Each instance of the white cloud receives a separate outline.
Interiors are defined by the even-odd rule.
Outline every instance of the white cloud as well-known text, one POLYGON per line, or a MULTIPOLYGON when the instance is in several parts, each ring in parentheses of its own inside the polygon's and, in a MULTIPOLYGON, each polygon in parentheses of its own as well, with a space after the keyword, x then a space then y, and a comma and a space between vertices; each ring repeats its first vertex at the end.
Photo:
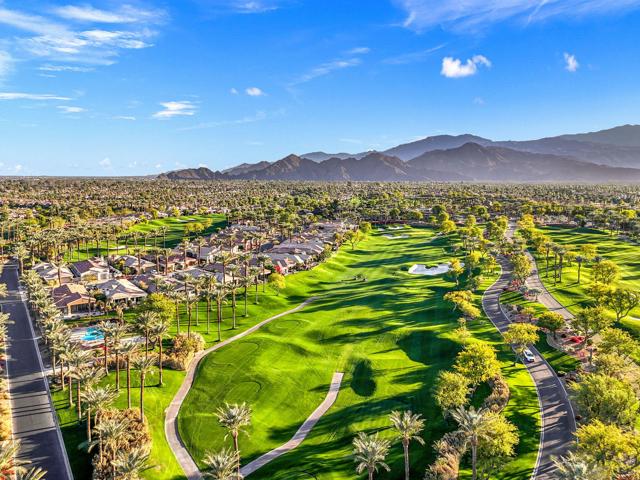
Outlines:
POLYGON ((564 55, 565 65, 565 69, 570 72, 576 72, 580 66, 580 65, 575 55, 571 54, 565 52, 564 55))
POLYGON ((21 164, 16 164, 14 167, 14 171, 17 173, 21 172, 23 168, 23 165, 21 164))
POLYGON ((106 169, 111 168, 112 164, 110 158, 106 157, 99 162, 99 166, 100 166, 106 169))
POLYGON ((46 64, 39 67, 38 66, 38 70, 42 71, 53 72, 90 72, 95 70, 94 68, 86 67, 75 66, 65 65, 60 65, 46 64))
POLYGON ((54 13, 60 17, 76 21, 95 23, 105 23, 116 24, 146 22, 157 22, 162 20, 165 16, 162 11, 140 10, 125 4, 119 11, 111 11, 101 10, 88 5, 80 6, 68 5, 53 9, 54 13))
POLYGON ((7 92, 0 92, 0 100, 22 100, 45 101, 53 100, 62 101, 68 101, 72 99, 68 97, 50 94, 33 94, 29 93, 7 92))
POLYGON ((235 88, 231 88, 229 92, 233 95, 237 95, 239 93, 237 89, 235 88))
POLYGON ((371 51, 370 48, 366 47, 356 47, 351 49, 346 52, 347 55, 361 55, 369 53, 371 51))
POLYGON ((262 96, 266 94, 260 89, 261 88, 256 87, 250 87, 245 90, 246 94, 253 97, 262 96))
POLYGON ((293 81, 290 85, 296 85, 308 82, 312 80, 329 74, 335 71, 357 66, 363 62, 358 58, 338 60, 325 63, 313 68, 293 81))
POLYGON ((481 105, 479 106, 485 105, 486 102, 485 102, 484 98, 480 97, 476 97, 473 99, 473 103, 476 105, 481 105))
MULTIPOLYGON (((75 69, 67 68, 49 71, 78 71, 86 65, 109 65, 114 63, 122 50, 147 48, 152 46, 150 40, 158 34, 151 26, 161 23, 165 13, 161 11, 144 11, 125 6, 117 12, 108 12, 88 7, 80 7, 66 6, 54 11, 64 18, 59 18, 23 11, 0 8, 0 25, 5 25, 15 30, 6 42, 18 56, 18 60, 45 59, 55 62, 72 62, 79 65, 75 69), (75 21, 94 23, 112 23, 120 25, 118 29, 101 29, 95 28, 79 29, 75 21)), ((49 67, 56 68, 56 66, 45 65, 45 69, 49 67)))
POLYGON ((13 71, 14 64, 14 59, 9 53, 4 51, 0 51, 0 79, 6 76, 13 71))
POLYGON ((188 101, 172 101, 168 102, 164 102, 159 104, 165 108, 153 114, 153 118, 161 119, 165 119, 170 118, 177 116, 191 116, 195 114, 197 107, 192 102, 188 101))
POLYGON ((60 109, 63 113, 70 114, 81 113, 87 111, 84 108, 75 106, 59 106, 56 108, 60 109))
POLYGON ((445 47, 445 44, 441 44, 434 47, 419 51, 402 54, 392 57, 383 60, 384 63, 394 65, 401 65, 420 62, 426 59, 433 53, 445 47))
POLYGON ((478 66, 483 66, 490 67, 491 63, 487 58, 482 55, 475 55, 464 63, 459 59, 455 59, 452 57, 447 57, 443 58, 442 65, 441 74, 448 78, 459 78, 471 76, 476 74, 478 70, 478 66))
POLYGON ((119 120, 135 121, 136 119, 136 117, 135 116, 119 115, 118 116, 114 116, 113 118, 119 120))
POLYGON ((495 23, 511 19, 524 25, 534 22, 554 18, 573 18, 615 13, 640 8, 640 0, 395 0, 396 4, 407 13, 402 26, 418 31, 441 26, 459 31, 476 31, 484 29, 495 23))
POLYGON ((282 3, 286 3, 287 0, 200 0, 203 5, 204 6, 214 11, 245 14, 257 14, 269 12, 279 9, 282 3))

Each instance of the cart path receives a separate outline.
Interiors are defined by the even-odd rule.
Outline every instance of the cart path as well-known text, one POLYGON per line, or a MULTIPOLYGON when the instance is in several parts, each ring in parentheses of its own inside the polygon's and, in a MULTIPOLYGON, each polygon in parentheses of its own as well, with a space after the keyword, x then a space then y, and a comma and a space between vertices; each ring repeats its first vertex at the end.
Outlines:
MULTIPOLYGON (((573 442, 576 428, 575 415, 564 385, 553 369, 533 345, 530 349, 536 358, 534 362, 525 364, 536 386, 540 408, 542 423, 537 461, 530 480, 550 480, 554 478, 555 467, 552 458, 562 456, 567 454, 573 442)), ((503 257, 499 257, 498 261, 502 269, 502 273, 497 281, 485 291, 482 301, 483 308, 486 314, 500 333, 504 333, 511 322, 504 313, 499 303, 500 295, 508 285, 512 277, 512 270, 510 262, 503 257)), ((533 277, 538 277, 536 272, 533 277)))
POLYGON ((299 305, 294 308, 271 317, 260 322, 245 331, 198 353, 193 360, 186 371, 186 375, 179 389, 174 398, 165 412, 165 434, 170 447, 183 470, 188 480, 197 480, 202 478, 196 463, 189 453, 179 435, 177 418, 182 404, 193 384, 197 368, 202 359, 208 354, 226 346, 251 334, 258 330, 265 325, 277 319, 298 311, 317 299, 319 297, 310 297, 299 305))
POLYGON ((327 412, 336 401, 343 377, 345 373, 340 372, 336 372, 333 376, 327 396, 324 400, 305 421, 291 439, 281 446, 265 454, 241 468, 241 474, 246 477, 273 460, 296 448, 300 445, 323 415, 327 412))

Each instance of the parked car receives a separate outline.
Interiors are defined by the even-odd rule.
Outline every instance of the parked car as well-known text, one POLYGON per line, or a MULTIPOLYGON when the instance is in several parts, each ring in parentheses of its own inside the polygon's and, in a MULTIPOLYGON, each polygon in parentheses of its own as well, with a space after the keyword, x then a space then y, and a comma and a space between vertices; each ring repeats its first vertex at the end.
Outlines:
POLYGON ((526 349, 523 351, 523 355, 524 357, 527 362, 531 363, 535 361, 535 357, 533 353, 528 349, 526 349))

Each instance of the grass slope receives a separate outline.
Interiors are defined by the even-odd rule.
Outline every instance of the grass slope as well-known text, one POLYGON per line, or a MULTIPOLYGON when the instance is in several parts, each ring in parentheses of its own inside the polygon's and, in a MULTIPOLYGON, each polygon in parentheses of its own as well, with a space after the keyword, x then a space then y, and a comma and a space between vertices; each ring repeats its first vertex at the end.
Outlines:
MULTIPOLYGON (((284 479, 305 478, 334 479, 355 478, 350 442, 358 430, 379 431, 389 437, 388 414, 395 409, 409 409, 422 413, 427 420, 426 451, 417 445, 413 447, 414 473, 420 476, 433 457, 430 445, 452 426, 445 423, 432 398, 433 381, 440 370, 449 368, 461 346, 453 334, 457 318, 441 297, 455 286, 441 277, 410 276, 406 271, 413 263, 436 264, 449 257, 446 238, 430 242, 431 232, 424 230, 412 230, 410 239, 390 241, 379 235, 373 235, 354 251, 344 249, 326 264, 288 279, 287 295, 293 293, 299 300, 316 294, 323 297, 301 311, 277 320, 247 338, 209 355, 200 366, 194 386, 185 400, 178 419, 181 435, 195 459, 201 459, 206 451, 218 449, 229 442, 214 416, 215 409, 224 402, 247 402, 253 407, 253 424, 240 442, 245 462, 286 442, 325 396, 333 371, 345 371, 342 389, 335 405, 320 421, 300 447, 252 475, 256 479, 284 479), (363 275, 367 281, 353 280, 357 274, 363 275)), ((475 338, 496 343, 512 390, 512 399, 506 413, 523 431, 518 458, 505 467, 496 478, 522 478, 533 466, 537 452, 538 406, 533 382, 522 365, 511 367, 511 359, 498 334, 485 318, 471 326, 475 338)), ((388 459, 394 472, 379 478, 398 478, 401 473, 401 450, 397 445, 388 459)))
MULTIPOLYGON (((558 227, 542 227, 538 230, 550 237, 556 244, 578 247, 583 244, 592 244, 597 246, 599 255, 616 263, 620 268, 620 278, 615 285, 619 287, 638 290, 640 279, 640 264, 639 247, 602 231, 593 229, 558 227)), ((545 255, 536 254, 537 261, 542 281, 551 294, 574 314, 583 307, 590 303, 590 297, 587 290, 592 283, 591 276, 591 267, 587 264, 583 264, 581 275, 581 283, 577 284, 577 262, 563 268, 563 282, 554 285, 552 270, 553 258, 550 259, 549 277, 546 273, 545 255)), ((640 322, 630 317, 640 317, 640 306, 631 312, 629 317, 623 320, 622 324, 640 338, 640 322)))
MULTIPOLYGON (((178 245, 184 237, 184 231, 185 227, 188 223, 201 222, 210 218, 213 222, 211 226, 201 233, 201 235, 209 235, 226 225, 226 219, 224 215, 216 214, 208 215, 196 215, 164 218, 152 220, 134 225, 121 235, 128 234, 132 235, 136 233, 140 234, 137 242, 141 248, 144 244, 144 234, 150 233, 163 227, 167 227, 166 236, 166 248, 172 248, 178 245)), ((65 260, 70 261, 76 261, 98 256, 106 255, 108 253, 115 254, 117 246, 124 247, 124 241, 116 242, 112 240, 109 244, 109 249, 107 252, 107 241, 101 240, 96 248, 95 241, 89 241, 88 249, 85 249, 83 244, 79 252, 75 250, 72 258, 68 253, 65 260)), ((147 247, 156 247, 163 248, 163 236, 159 231, 155 240, 152 236, 147 239, 147 247)), ((128 253, 134 254, 133 239, 129 239, 129 244, 128 253)), ((125 248, 121 248, 117 251, 120 255, 125 253, 125 248)))

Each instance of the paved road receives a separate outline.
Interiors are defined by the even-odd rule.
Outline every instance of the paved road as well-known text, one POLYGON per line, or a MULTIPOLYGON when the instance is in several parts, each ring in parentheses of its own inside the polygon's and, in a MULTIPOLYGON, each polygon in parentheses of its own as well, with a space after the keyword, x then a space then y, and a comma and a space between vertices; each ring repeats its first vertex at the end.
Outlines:
MULTIPOLYGON (((553 369, 533 346, 531 350, 535 357, 535 361, 526 365, 533 379, 537 389, 542 419, 542 428, 537 463, 531 478, 535 480, 549 480, 553 478, 554 466, 551 458, 567 454, 574 438, 574 433, 576 429, 575 416, 565 388, 553 369)), ((498 330, 502 333, 507 329, 510 322, 500 307, 499 301, 500 295, 511 279, 512 272, 510 263, 501 256, 498 260, 502 268, 502 273, 499 279, 486 291, 482 301, 484 311, 498 330)))
POLYGON ((527 251, 526 254, 532 262, 534 266, 534 270, 531 276, 527 280, 526 282, 529 287, 536 289, 542 292, 538 297, 538 302, 545 306, 549 310, 560 314, 567 320, 571 320, 573 316, 566 307, 565 307, 559 302, 556 299, 547 289, 542 282, 539 275, 539 269, 533 256, 527 251))
POLYGON ((9 384, 12 410, 14 438, 22 443, 18 458, 30 461, 32 465, 40 467, 48 472, 46 478, 52 480, 69 480, 73 479, 59 428, 57 422, 57 417, 51 401, 47 382, 43 374, 42 362, 25 304, 18 291, 18 275, 15 265, 5 265, 0 278, 0 282, 7 284, 10 294, 8 298, 2 301, 2 310, 10 315, 10 323, 8 327, 8 366, 9 384))
POLYGON ((273 460, 298 447, 303 441, 320 419, 336 401, 343 377, 345 373, 337 372, 333 375, 328 393, 323 401, 305 421, 290 440, 281 446, 263 455, 241 468, 241 474, 245 477, 249 475, 273 460))
POLYGON ((314 301, 318 297, 310 297, 295 308, 286 311, 264 320, 243 332, 222 342, 219 343, 208 349, 198 353, 191 363, 181 386, 171 403, 165 412, 165 434, 168 441, 169 445, 182 468, 188 480, 198 480, 202 477, 197 465, 186 448, 179 434, 177 420, 180 408, 194 381, 196 372, 198 365, 204 356, 244 337, 251 334, 265 325, 281 317, 297 311, 314 301))

